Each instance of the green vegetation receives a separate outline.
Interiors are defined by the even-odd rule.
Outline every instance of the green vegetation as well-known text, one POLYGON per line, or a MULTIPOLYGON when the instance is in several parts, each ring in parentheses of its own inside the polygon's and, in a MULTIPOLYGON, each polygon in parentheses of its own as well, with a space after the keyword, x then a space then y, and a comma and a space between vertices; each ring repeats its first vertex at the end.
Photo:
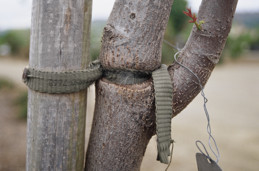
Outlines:
MULTIPOLYGON (((185 0, 175 0, 173 5, 172 8, 169 19, 168 26, 169 27, 171 28, 172 32, 170 34, 175 36, 176 35, 182 32, 188 23, 188 17, 182 12, 186 10, 187 6, 187 1, 185 0)), ((168 27, 167 29, 169 29, 168 27)))
POLYGON ((226 45, 226 52, 227 50, 231 58, 235 59, 239 57, 243 53, 245 49, 249 49, 251 42, 251 35, 249 33, 245 33, 236 37, 230 36, 228 37, 226 45))
POLYGON ((30 33, 29 29, 24 29, 26 30, 10 30, 0 33, 0 46, 2 45, 6 45, 10 47, 11 52, 10 52, 12 56, 27 57, 29 56, 29 42, 30 36, 29 38, 30 33))
POLYGON ((230 34, 227 40, 224 51, 223 50, 222 60, 224 60, 224 58, 229 57, 232 59, 236 59, 238 58, 246 52, 250 50, 259 50, 259 27, 257 28, 248 28, 238 25, 234 24, 233 26, 233 30, 237 29, 241 27, 242 29, 242 30, 235 34, 230 34))
POLYGON ((106 23, 106 21, 93 21, 91 27, 91 43, 90 52, 92 60, 94 60, 98 58, 99 56, 101 44, 102 33, 106 23))
MULTIPOLYGON (((182 12, 186 10, 187 6, 187 1, 185 0, 175 0, 171 11, 167 27, 164 37, 164 39, 174 45, 178 48, 182 48, 184 45, 187 39, 189 34, 192 27, 192 24, 188 24, 188 17, 182 12)), ((175 54, 177 50, 164 43, 162 49, 162 63, 168 64, 173 62, 173 58, 174 52, 175 54)))

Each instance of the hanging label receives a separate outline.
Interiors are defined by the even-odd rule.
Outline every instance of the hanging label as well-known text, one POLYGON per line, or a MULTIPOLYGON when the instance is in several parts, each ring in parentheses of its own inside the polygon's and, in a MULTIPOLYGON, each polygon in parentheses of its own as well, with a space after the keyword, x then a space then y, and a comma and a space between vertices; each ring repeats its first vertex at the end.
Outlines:
POLYGON ((196 159, 197 163, 198 171, 222 171, 222 169, 218 166, 216 162, 212 160, 208 160, 206 156, 205 155, 200 153, 196 153, 196 159))

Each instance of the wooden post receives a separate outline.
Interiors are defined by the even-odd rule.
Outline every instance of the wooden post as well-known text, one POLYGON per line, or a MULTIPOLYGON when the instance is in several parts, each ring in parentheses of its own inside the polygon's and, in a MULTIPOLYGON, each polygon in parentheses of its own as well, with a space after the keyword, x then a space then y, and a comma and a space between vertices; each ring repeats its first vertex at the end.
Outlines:
MULTIPOLYGON (((83 170, 84 156, 85 121, 86 107, 86 90, 76 93, 55 95, 51 94, 41 93, 29 90, 28 96, 28 116, 27 139, 27 164, 26 171, 39 170, 83 170)), ((31 68, 48 71, 66 71, 77 70, 85 68, 89 62, 89 38, 92 0, 65 0, 61 1, 51 0, 33 0, 32 17, 30 54, 29 64, 31 68)))

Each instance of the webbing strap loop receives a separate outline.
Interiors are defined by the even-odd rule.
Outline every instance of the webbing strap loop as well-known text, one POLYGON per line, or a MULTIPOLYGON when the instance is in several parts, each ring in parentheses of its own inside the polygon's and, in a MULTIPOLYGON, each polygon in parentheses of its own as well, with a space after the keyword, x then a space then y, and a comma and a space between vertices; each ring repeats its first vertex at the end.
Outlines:
MULTIPOLYGON (((119 72, 120 75, 116 75, 117 72, 107 70, 104 72, 99 61, 93 61, 88 68, 84 70, 59 72, 42 71, 31 68, 25 68, 23 74, 23 80, 26 85, 31 89, 43 93, 49 93, 53 94, 70 93, 77 92, 87 88, 89 86, 94 82, 102 77, 103 73, 106 78, 112 81, 120 83, 133 84, 140 83, 148 79, 150 75, 149 73, 140 72, 136 71, 128 74, 130 71, 119 72), (121 82, 123 75, 127 75, 126 81, 121 82), (133 81, 129 81, 128 79, 133 79, 133 81)), ((160 68, 152 72, 152 76, 154 84, 155 94, 156 118, 156 123, 157 145, 158 154, 157 158, 160 162, 168 164, 168 156, 170 156, 170 146, 173 142, 171 138, 171 129, 172 107, 172 96, 173 90, 170 76, 167 70, 167 65, 162 64, 160 68)))
POLYGON ((80 91, 84 89, 85 89, 102 76, 102 69, 100 66, 100 62, 96 61, 94 61, 88 66, 90 67, 84 70, 59 72, 42 71, 31 68, 25 68, 23 74, 23 80, 26 85, 31 89, 42 93, 49 93, 54 94, 67 93, 71 93, 80 91))
POLYGON ((158 160, 163 163, 168 164, 168 156, 170 156, 170 146, 173 141, 172 142, 171 135, 171 129, 172 107, 172 96, 173 90, 170 76, 167 70, 167 66, 163 64, 162 64, 160 68, 152 72, 153 81, 154 83, 155 95, 156 117, 156 125, 157 143, 157 147, 158 153, 157 160, 158 160))

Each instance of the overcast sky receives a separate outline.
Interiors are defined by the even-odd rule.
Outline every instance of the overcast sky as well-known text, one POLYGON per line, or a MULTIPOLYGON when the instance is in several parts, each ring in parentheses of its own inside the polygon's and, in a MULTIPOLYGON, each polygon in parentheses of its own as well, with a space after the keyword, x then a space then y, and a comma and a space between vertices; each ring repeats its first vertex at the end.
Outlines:
MULTIPOLYGON (((31 27, 30 26, 31 16, 31 8, 32 0, 0 0, 0 30, 31 27)), ((107 19, 112 9, 113 4, 114 0, 93 0, 93 20, 103 19, 107 19)), ((237 8, 238 13, 239 12, 259 12, 259 0, 239 0, 237 8)), ((188 0, 189 4, 188 6, 192 8, 195 11, 197 11, 199 7, 201 0, 188 0)))

